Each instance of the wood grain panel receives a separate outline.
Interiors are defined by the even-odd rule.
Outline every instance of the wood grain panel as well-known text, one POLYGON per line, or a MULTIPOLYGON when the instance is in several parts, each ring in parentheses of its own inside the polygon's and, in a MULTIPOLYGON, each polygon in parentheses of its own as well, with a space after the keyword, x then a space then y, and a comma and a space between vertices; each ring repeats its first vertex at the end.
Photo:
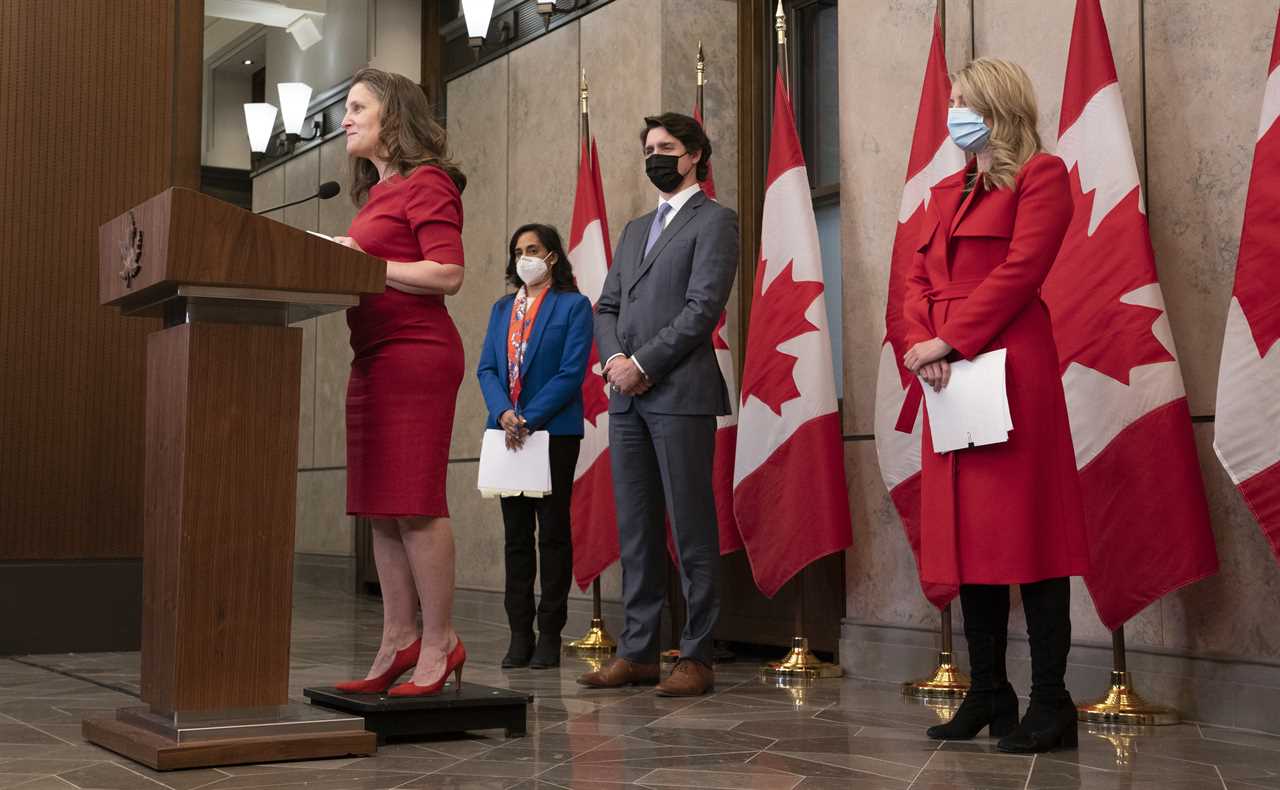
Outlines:
POLYGON ((153 321, 122 318, 97 304, 97 226, 172 184, 199 184, 200 51, 202 0, 4 0, 0 7, 0 158, 0 315, 0 560, 138 557, 142 547, 142 457, 145 334, 158 326, 153 321))
POLYGON ((104 304, 120 304, 169 289, 176 283, 250 288, 354 294, 383 292, 385 285, 385 262, 192 190, 174 187, 102 225, 99 235, 99 253, 102 263, 99 274, 100 298, 104 304), (129 236, 130 216, 144 235, 139 275, 128 285, 117 275, 121 267, 120 243, 129 236))
POLYGON ((144 700, 160 713, 279 705, 287 702, 296 485, 298 416, 302 330, 288 327, 198 323, 177 326, 151 335, 148 345, 148 392, 142 691, 144 700))

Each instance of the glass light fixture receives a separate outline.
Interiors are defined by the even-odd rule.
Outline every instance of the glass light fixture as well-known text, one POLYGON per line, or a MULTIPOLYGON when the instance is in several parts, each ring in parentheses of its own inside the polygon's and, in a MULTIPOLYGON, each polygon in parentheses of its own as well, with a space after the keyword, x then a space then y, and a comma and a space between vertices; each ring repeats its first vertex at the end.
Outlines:
POLYGON ((265 153, 270 142, 277 112, 277 108, 273 105, 268 103, 244 103, 244 110, 251 151, 259 153, 265 153))
POLYGON ((281 114, 285 132, 290 135, 299 135, 306 117, 312 92, 312 88, 305 83, 299 82, 278 83, 277 87, 281 108, 281 114))
POLYGON ((489 27, 494 6, 494 0, 462 0, 469 38, 469 42, 472 47, 479 48, 483 43, 489 27))

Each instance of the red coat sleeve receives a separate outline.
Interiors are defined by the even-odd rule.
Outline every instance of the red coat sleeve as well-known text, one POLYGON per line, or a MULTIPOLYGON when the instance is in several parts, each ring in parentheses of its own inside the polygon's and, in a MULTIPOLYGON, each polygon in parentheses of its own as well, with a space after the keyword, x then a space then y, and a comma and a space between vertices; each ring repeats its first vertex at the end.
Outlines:
POLYGON ((933 338, 935 334, 932 325, 928 300, 926 294, 933 288, 925 267, 925 253, 917 251, 913 254, 911 265, 906 277, 903 308, 906 334, 904 340, 904 348, 908 349, 915 344, 933 338))
POLYGON ((405 215, 410 228, 418 241, 422 259, 444 264, 465 265, 461 235, 463 215, 460 193, 450 177, 442 169, 432 166, 421 166, 411 174, 406 184, 405 215))
POLYGON ((938 331, 938 335, 965 358, 976 356, 1035 298, 1055 259, 1071 219, 1073 208, 1067 171, 1064 163, 1057 156, 1039 155, 1029 160, 1018 177, 1015 219, 1009 249, 1005 260, 994 268, 968 297, 955 308, 938 331))

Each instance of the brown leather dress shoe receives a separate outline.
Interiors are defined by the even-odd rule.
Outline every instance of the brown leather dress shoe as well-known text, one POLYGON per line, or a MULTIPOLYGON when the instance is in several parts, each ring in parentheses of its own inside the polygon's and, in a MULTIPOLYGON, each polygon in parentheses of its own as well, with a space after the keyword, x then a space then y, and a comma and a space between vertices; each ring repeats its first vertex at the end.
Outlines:
POLYGON ((680 658, 675 665, 670 675, 657 686, 656 692, 659 696, 674 697, 687 697, 704 695, 714 688, 714 673, 712 668, 694 659, 680 658))
POLYGON ((576 681, 581 685, 593 688, 615 688, 627 685, 651 685, 659 681, 659 666, 655 664, 643 664, 619 657, 615 657, 601 669, 581 675, 576 681))

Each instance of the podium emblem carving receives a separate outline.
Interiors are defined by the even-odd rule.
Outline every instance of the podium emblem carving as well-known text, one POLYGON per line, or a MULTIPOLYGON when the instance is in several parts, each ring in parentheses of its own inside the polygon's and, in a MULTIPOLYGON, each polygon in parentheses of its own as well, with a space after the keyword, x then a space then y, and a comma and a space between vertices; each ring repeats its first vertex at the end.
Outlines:
POLYGON ((124 281, 126 288, 130 288, 132 281, 141 271, 141 262, 143 238, 143 233, 137 226, 134 214, 131 210, 128 214, 129 226, 126 239, 120 243, 120 249, 123 267, 119 274, 120 278, 124 281))

